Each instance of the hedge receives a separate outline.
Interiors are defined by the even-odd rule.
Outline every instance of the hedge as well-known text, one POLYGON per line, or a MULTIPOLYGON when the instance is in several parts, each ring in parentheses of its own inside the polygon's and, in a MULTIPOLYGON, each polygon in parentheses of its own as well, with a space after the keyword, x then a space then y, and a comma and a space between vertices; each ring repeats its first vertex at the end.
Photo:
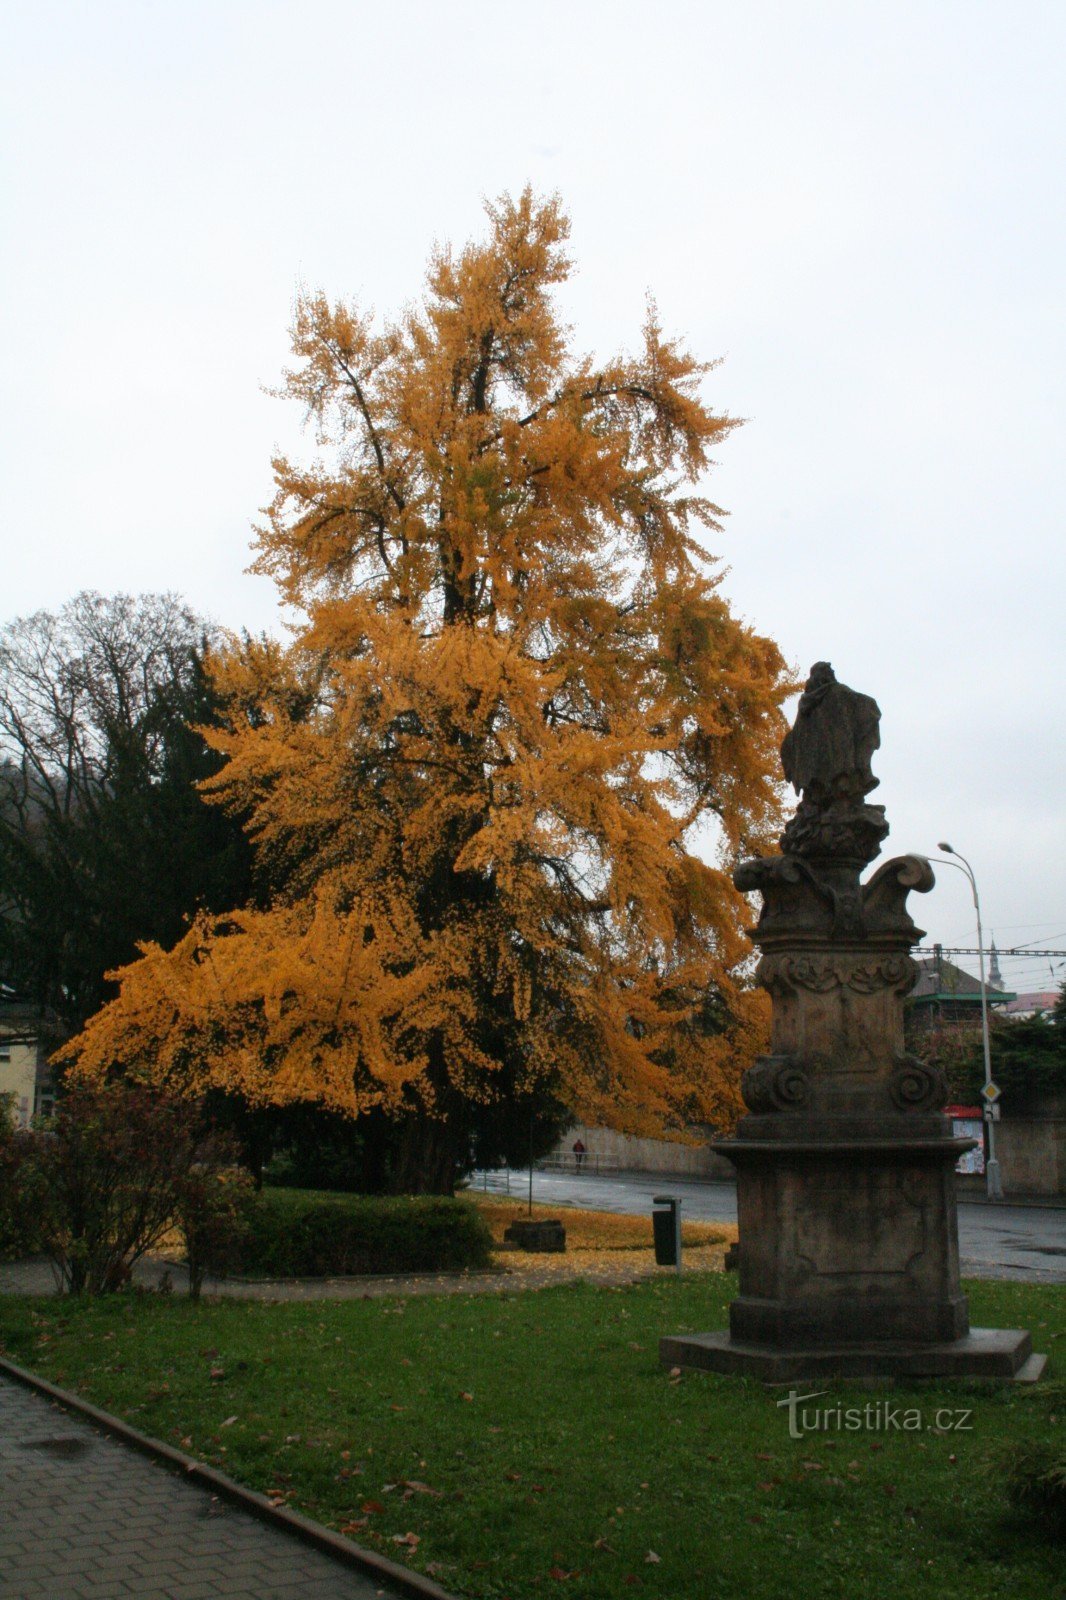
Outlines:
POLYGON ((206 1259, 208 1273, 280 1277, 309 1277, 477 1269, 490 1265, 492 1244, 489 1228, 475 1207, 462 1200, 432 1197, 372 1197, 265 1188, 251 1204, 242 1237, 222 1260, 206 1259))

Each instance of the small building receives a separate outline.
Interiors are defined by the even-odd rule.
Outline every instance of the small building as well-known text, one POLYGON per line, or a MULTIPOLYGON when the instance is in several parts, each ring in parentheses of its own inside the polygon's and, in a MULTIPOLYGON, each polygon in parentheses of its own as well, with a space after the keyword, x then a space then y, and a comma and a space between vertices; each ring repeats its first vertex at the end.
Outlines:
POLYGON ((54 1087, 48 1063, 49 1046, 39 1009, 19 996, 8 985, 0 985, 0 1098, 8 1099, 16 1127, 28 1127, 34 1117, 51 1115, 54 1105, 54 1087))
MULTIPOLYGON (((950 1024, 970 1024, 979 1028, 981 1024, 981 980, 945 958, 940 945, 934 945, 932 956, 915 958, 918 971, 917 981, 907 1000, 907 1031, 926 1032, 950 1024)), ((986 982, 985 991, 988 1007, 1002 1010, 1017 998, 1014 994, 986 982)))

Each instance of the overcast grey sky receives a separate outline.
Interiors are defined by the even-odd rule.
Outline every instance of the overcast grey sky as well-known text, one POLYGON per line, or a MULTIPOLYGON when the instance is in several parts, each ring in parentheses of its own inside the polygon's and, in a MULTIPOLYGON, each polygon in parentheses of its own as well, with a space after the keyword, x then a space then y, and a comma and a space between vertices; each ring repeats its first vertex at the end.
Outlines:
MULTIPOLYGON (((279 378, 296 285, 359 298, 387 314, 418 293, 431 242, 478 231, 482 196, 533 184, 560 192, 572 215, 577 276, 565 294, 578 345, 604 354, 635 340, 649 289, 666 323, 704 357, 726 358, 707 384, 712 404, 750 420, 724 444, 708 492, 731 513, 720 545, 732 604, 804 669, 820 657, 882 705, 881 790, 896 850, 928 851, 947 836, 975 865, 987 926, 1001 944, 1066 940, 1066 861, 1060 819, 1063 793, 1064 175, 1066 8, 1061 2, 743 0, 582 1, 506 7, 489 0, 296 0, 2 5, 3 383, 0 422, 5 618, 58 605, 79 589, 175 589, 229 626, 278 627, 272 586, 245 575, 251 521, 269 496, 271 450, 296 444, 296 417, 261 391, 279 378)), ((914 915, 944 944, 975 942, 967 885, 947 868, 914 915)), ((1021 988, 1050 986, 1046 961, 1005 967, 1021 988)))

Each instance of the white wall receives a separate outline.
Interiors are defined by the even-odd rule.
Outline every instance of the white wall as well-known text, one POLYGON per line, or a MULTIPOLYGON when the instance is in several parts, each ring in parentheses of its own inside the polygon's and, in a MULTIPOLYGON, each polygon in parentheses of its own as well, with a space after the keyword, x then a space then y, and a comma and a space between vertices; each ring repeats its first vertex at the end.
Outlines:
POLYGON ((15 1125, 21 1127, 28 1127, 34 1114, 37 1067, 37 1054, 36 1043, 23 1043, 9 1042, 0 1037, 0 1095, 11 1096, 15 1125))
POLYGON ((574 1163, 573 1144, 580 1139, 586 1147, 588 1169, 657 1172, 682 1176, 730 1179, 735 1175, 733 1165, 706 1143, 691 1145, 626 1135, 608 1129, 574 1126, 560 1139, 549 1159, 559 1159, 569 1165, 574 1163))

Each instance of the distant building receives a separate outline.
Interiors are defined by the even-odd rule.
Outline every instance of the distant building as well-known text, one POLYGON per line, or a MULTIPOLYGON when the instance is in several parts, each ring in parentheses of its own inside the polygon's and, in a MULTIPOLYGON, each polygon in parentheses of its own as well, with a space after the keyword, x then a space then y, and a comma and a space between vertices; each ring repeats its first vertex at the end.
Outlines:
MULTIPOLYGON (((981 986, 979 978, 957 966, 943 956, 941 945, 934 945, 932 957, 917 957, 918 979, 907 1001, 908 1027, 918 1031, 927 1031, 948 1024, 970 1024, 981 1026, 981 986)), ((1017 996, 987 982, 985 988, 988 1006, 1002 1012, 1017 996)), ((998 958, 991 969, 998 976, 998 958)))
POLYGON ((1039 1014, 1050 1014, 1058 1001, 1059 995, 1056 990, 1015 994, 1002 1009, 1002 1014, 1017 1020, 1029 1019, 1039 1014))
MULTIPOLYGON (((1049 1092, 1025 1099, 1016 1089, 1002 1095, 1002 1119, 996 1123, 996 1151, 1005 1193, 1038 1197, 1066 1195, 1066 1092, 1049 1092)), ((981 1035, 981 987, 979 978, 948 961, 936 945, 931 957, 916 958, 920 976, 908 1001, 905 1019, 911 1046, 920 1056, 923 1048, 922 1034, 949 1025, 981 1035)), ((957 1166, 963 1190, 982 1187, 986 1131, 980 1106, 946 1106, 956 1135, 979 1141, 957 1166)), ((1019 1019, 1050 1010, 1059 997, 1054 992, 1015 994, 987 983, 987 1006, 997 1015, 1019 1019)), ((999 976, 998 958, 989 965, 988 979, 999 976)))
POLYGON ((33 1117, 50 1114, 54 1106, 54 1089, 47 1057, 52 1044, 46 1045, 40 1010, 19 997, 7 985, 0 985, 0 1096, 9 1100, 16 1126, 28 1127, 33 1117))

